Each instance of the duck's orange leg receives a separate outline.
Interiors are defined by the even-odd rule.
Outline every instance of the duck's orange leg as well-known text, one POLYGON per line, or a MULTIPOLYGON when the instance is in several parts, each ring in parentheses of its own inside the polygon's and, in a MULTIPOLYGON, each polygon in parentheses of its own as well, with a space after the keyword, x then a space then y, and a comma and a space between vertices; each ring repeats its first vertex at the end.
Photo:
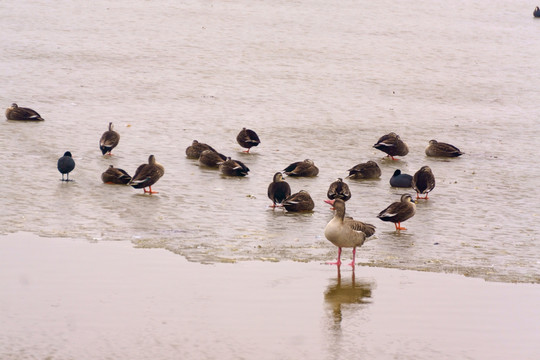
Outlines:
POLYGON ((408 230, 404 227, 401 227, 400 224, 400 222, 396 223, 394 223, 395 225, 396 230, 408 230))
POLYGON ((146 188, 143 188, 144 192, 144 193, 155 194, 159 193, 160 192, 152 191, 151 186, 149 186, 149 190, 147 192, 146 188))

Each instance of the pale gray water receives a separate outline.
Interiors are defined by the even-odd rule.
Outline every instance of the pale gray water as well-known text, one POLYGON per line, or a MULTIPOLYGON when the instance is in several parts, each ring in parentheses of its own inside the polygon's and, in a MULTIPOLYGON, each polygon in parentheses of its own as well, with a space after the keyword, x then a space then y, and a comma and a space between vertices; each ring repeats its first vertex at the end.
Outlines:
POLYGON ((3 15, 0 25, 1 102, 6 109, 12 102, 35 109, 46 119, 43 123, 0 122, 0 151, 3 180, 1 232, 27 231, 46 236, 64 236, 104 241, 131 241, 142 247, 163 247, 197 262, 268 260, 327 261, 335 258, 337 249, 324 238, 323 230, 332 215, 324 201, 328 185, 337 177, 346 177, 348 167, 371 159, 377 161, 384 172, 380 181, 348 182, 354 195, 347 205, 348 214, 377 226, 377 234, 358 251, 359 262, 365 265, 457 273, 498 281, 540 282, 538 167, 535 160, 540 126, 538 111, 540 45, 537 40, 540 20, 532 18, 533 3, 522 1, 441 2, 437 1, 367 2, 347 1, 234 1, 217 2, 81 1, 3 1, 0 6, 3 15), (416 216, 404 224, 409 230, 396 233, 392 224, 380 222, 375 216, 403 193, 387 184, 395 168, 412 174, 423 165, 431 166, 438 182, 428 201, 419 202, 416 216), (301 159, 312 158, 322 171, 314 179, 288 179, 293 191, 308 190, 317 204, 312 214, 296 215, 271 210, 265 192, 275 171, 301 159), (158 195, 144 196, 141 190, 101 184, 100 175, 111 163, 132 173, 152 153, 166 168, 165 176, 155 185, 158 195), (196 161, 186 159, 184 151, 193 139, 208 143, 221 152, 244 161, 251 171, 248 177, 239 179, 224 178, 216 171, 199 168, 196 161), (408 143, 411 153, 399 161, 389 161, 372 146, 382 134, 395 130, 408 143), (431 138, 456 145, 467 154, 458 159, 442 160, 426 158, 423 150, 431 138), (122 136, 112 158, 102 157, 97 142, 111 120, 122 136), (60 183, 55 161, 69 149, 77 162, 72 183, 60 183), (262 144, 248 155, 235 142, 236 133, 245 125, 260 135, 262 144))

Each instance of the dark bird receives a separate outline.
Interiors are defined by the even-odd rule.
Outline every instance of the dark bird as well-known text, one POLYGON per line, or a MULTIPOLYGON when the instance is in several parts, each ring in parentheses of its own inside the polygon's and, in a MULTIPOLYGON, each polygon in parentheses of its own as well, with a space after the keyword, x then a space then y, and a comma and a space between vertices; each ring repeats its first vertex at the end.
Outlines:
POLYGON ((29 108, 19 107, 16 103, 12 103, 10 107, 6 109, 5 115, 8 120, 17 120, 38 121, 43 121, 44 119, 34 110, 29 108))
POLYGON ((164 167, 156 161, 154 155, 150 155, 147 164, 141 164, 137 169, 132 179, 128 184, 137 189, 143 188, 144 193, 154 194, 159 192, 153 192, 151 186, 154 185, 164 174, 164 167), (146 187, 150 188, 147 192, 146 187))
POLYGON ((376 162, 370 160, 365 163, 358 164, 351 168, 347 170, 350 174, 346 178, 355 179, 375 179, 380 178, 382 173, 380 168, 376 162))
POLYGON ((111 164, 106 171, 102 173, 101 178, 104 183, 111 184, 117 184, 126 185, 130 182, 132 178, 127 172, 120 168, 116 168, 111 164))
POLYGON ((373 147, 381 151, 385 152, 388 156, 392 158, 392 160, 396 160, 393 156, 404 156, 408 154, 409 150, 406 144, 400 139, 399 135, 395 134, 393 131, 388 134, 384 135, 380 137, 376 144, 373 145, 373 147))
POLYGON ((412 183, 412 187, 417 193, 417 199, 428 199, 428 193, 434 189, 435 185, 435 178, 429 166, 422 166, 413 176, 412 183), (425 194, 425 197, 420 197, 420 194, 425 194))
POLYGON ((186 156, 191 159, 199 159, 199 158, 201 154, 204 150, 211 150, 215 152, 218 152, 208 144, 198 142, 197 140, 193 140, 192 145, 188 146, 186 149, 186 156))
POLYGON ((346 209, 345 201, 339 199, 333 200, 323 200, 332 206, 332 210, 336 210, 334 216, 326 226, 325 229, 325 237, 336 246, 338 247, 338 257, 337 262, 330 264, 341 265, 341 256, 342 248, 353 248, 353 258, 350 264, 351 266, 355 266, 355 261, 356 247, 360 247, 365 241, 365 239, 375 233, 375 225, 367 224, 349 217, 345 217, 346 209))
POLYGON ((464 154, 456 147, 450 144, 441 142, 437 142, 436 140, 430 140, 428 145, 425 150, 425 155, 433 157, 458 157, 464 154))
POLYGON ((330 200, 337 199, 341 199, 345 201, 349 200, 351 197, 351 193, 349 187, 347 183, 343 182, 342 178, 338 178, 337 180, 330 184, 330 185, 327 192, 327 196, 330 200))
POLYGON ((226 160, 219 163, 219 169, 224 175, 229 176, 246 176, 250 170, 244 163, 238 160, 234 160, 229 157, 228 156, 226 160))
POLYGON ((394 223, 396 230, 405 230, 407 228, 401 227, 400 223, 405 221, 415 215, 416 209, 416 205, 410 194, 402 194, 400 202, 395 202, 391 204, 386 208, 379 213, 377 217, 383 221, 388 221, 394 223))
POLYGON ((220 163, 227 160, 226 156, 213 150, 204 150, 200 155, 198 161, 199 161, 199 165, 202 166, 213 168, 218 168, 220 163))
POLYGON ((277 206, 282 206, 283 201, 288 198, 291 194, 291 189, 289 184, 285 180, 284 182, 283 176, 281 172, 276 172, 273 177, 273 181, 269 184, 267 192, 269 198, 274 204, 270 206, 274 208, 277 206))
POLYGON ((69 178, 69 174, 75 167, 75 162, 72 157, 72 154, 68 151, 66 151, 63 156, 59 158, 57 163, 57 167, 59 171, 62 175, 62 181, 70 181, 69 178), (66 174, 66 180, 64 180, 64 174, 66 174))
POLYGON ((257 134, 253 130, 247 129, 244 127, 238 134, 236 139, 239 144, 244 148, 247 148, 246 153, 249 153, 251 147, 254 147, 259 145, 260 144, 260 140, 257 134))
POLYGON ((533 16, 537 18, 540 18, 540 9, 537 5, 537 8, 536 6, 533 12, 533 16))
POLYGON ((296 193, 289 196, 283 203, 283 205, 287 211, 292 212, 303 212, 312 211, 314 207, 314 203, 309 193, 305 190, 301 190, 296 193))
POLYGON ((107 154, 112 156, 111 151, 118 145, 120 138, 119 133, 113 130, 113 123, 109 121, 108 130, 103 133, 100 139, 100 149, 103 155, 107 154))
POLYGON ((311 159, 305 159, 304 161, 300 161, 292 163, 283 170, 285 174, 289 176, 304 177, 313 177, 318 175, 319 171, 318 167, 314 163, 311 159))
POLYGON ((401 174, 401 170, 397 169, 396 169, 389 182, 392 187, 407 188, 411 188, 412 186, 412 180, 413 176, 408 174, 402 173, 401 174))

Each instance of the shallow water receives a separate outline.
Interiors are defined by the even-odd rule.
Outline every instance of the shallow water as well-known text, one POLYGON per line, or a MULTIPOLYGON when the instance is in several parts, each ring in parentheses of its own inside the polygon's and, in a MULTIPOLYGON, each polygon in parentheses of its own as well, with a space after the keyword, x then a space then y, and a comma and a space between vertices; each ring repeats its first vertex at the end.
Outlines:
POLYGON ((2 103, 33 107, 47 120, 40 123, 0 121, 0 154, 4 177, 3 213, 0 228, 4 233, 27 231, 44 236, 65 236, 100 241, 131 241, 141 247, 163 247, 196 262, 231 262, 249 260, 321 262, 335 258, 337 250, 324 237, 324 228, 332 215, 324 201, 329 184, 357 163, 375 159, 383 170, 379 181, 349 181, 353 195, 347 206, 348 214, 377 226, 377 233, 359 250, 357 258, 362 265, 457 273, 492 280, 514 282, 540 282, 540 245, 537 240, 539 169, 532 160, 539 124, 537 104, 540 44, 533 38, 540 25, 527 2, 381 2, 361 4, 354 1, 334 3, 320 1, 139 2, 56 2, 54 6, 36 1, 1 2, 0 7, 5 13, 16 7, 28 21, 6 16, 1 21, 2 103), (416 216, 404 223, 408 230, 396 233, 392 224, 380 222, 375 216, 404 192, 390 187, 388 181, 396 167, 411 175, 423 165, 430 165, 438 182, 428 201, 418 203, 416 216), (313 214, 292 214, 270 209, 266 191, 274 173, 292 162, 311 157, 321 171, 315 179, 287 179, 294 191, 309 190, 316 204, 313 214), (165 175, 154 187, 160 194, 149 196, 133 188, 101 184, 100 175, 111 163, 132 173, 152 153, 165 167, 165 175), (252 172, 245 178, 227 178, 186 158, 184 150, 195 139, 208 143, 224 154, 243 160, 252 172), (399 161, 390 161, 371 146, 384 134, 393 131, 401 135, 411 152, 399 161), (426 158, 424 148, 432 138, 454 144, 467 154, 452 160, 426 158), (111 120, 122 137, 113 157, 102 157, 97 142, 111 120), (234 139, 243 126, 256 130, 263 143, 246 155, 234 139), (70 183, 60 183, 55 161, 68 149, 77 163, 70 183))

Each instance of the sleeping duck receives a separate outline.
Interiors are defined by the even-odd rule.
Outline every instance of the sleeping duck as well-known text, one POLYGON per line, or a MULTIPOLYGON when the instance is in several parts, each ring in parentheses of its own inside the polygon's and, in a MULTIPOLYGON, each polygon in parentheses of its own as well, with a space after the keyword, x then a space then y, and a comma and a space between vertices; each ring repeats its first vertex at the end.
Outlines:
POLYGON ((383 221, 388 221, 394 223, 396 230, 405 230, 407 228, 401 227, 400 223, 405 221, 409 219, 414 216, 416 211, 416 207, 415 203, 412 198, 410 194, 403 194, 399 202, 394 202, 387 207, 379 213, 377 217, 383 221))
POLYGON ((203 143, 198 142, 197 140, 193 140, 192 144, 186 148, 186 154, 187 158, 194 159, 199 159, 199 158, 201 154, 204 150, 209 150, 216 151, 210 145, 203 143))
POLYGON ((425 155, 433 157, 458 157, 464 154, 456 147, 450 144, 436 141, 437 140, 430 140, 428 145, 425 150, 425 155))
POLYGON ((103 133, 100 139, 100 149, 103 155, 107 154, 112 156, 111 151, 119 144, 120 136, 118 132, 114 131, 112 122, 109 121, 108 130, 103 133))
POLYGON ((19 107, 16 103, 12 103, 10 107, 6 109, 5 115, 8 120, 16 120, 37 121, 43 121, 44 119, 34 110, 29 108, 19 107))
POLYGON ((249 153, 251 147, 254 147, 259 145, 260 144, 260 140, 257 134, 253 130, 247 129, 244 127, 238 134, 236 138, 238 144, 244 148, 247 148, 246 153, 249 153))
POLYGON ((131 180, 128 184, 137 189, 143 188, 144 193, 154 194, 159 192, 153 192, 151 186, 154 185, 164 174, 164 167, 156 161, 154 155, 150 155, 147 164, 141 164, 137 169, 134 175, 131 180), (146 187, 150 188, 147 192, 146 187))
POLYGON ((283 201, 288 198, 291 194, 291 189, 289 184, 284 180, 281 172, 276 172, 273 177, 273 181, 269 184, 267 192, 269 198, 274 204, 270 206, 274 208, 277 206, 282 206, 283 201))
POLYGON ((412 183, 412 187, 417 193, 417 199, 428 199, 428 193, 434 189, 435 185, 435 179, 434 175, 429 166, 422 166, 413 176, 412 183), (425 194, 425 197, 420 197, 420 194, 425 194))
POLYGON ((296 193, 289 196, 283 203, 283 205, 287 211, 292 212, 301 212, 312 211, 314 207, 314 203, 309 193, 305 190, 301 190, 296 193))
POLYGON ((341 199, 345 201, 349 200, 351 197, 351 193, 349 187, 347 183, 343 182, 342 178, 338 178, 337 180, 330 184, 330 185, 327 192, 327 197, 331 200, 337 199, 341 199))
POLYGON ((304 161, 300 161, 292 163, 283 170, 285 174, 289 176, 304 177, 313 177, 318 175, 319 171, 318 167, 314 163, 311 159, 305 159, 304 161))
POLYGON ((227 156, 226 160, 219 163, 219 169, 224 175, 229 176, 246 176, 250 170, 245 164, 238 160, 234 160, 227 156))
POLYGON ((102 173, 101 178, 104 183, 109 184, 116 184, 127 185, 131 180, 131 176, 127 172, 120 168, 116 168, 111 164, 106 171, 102 173))
POLYGON ((363 163, 358 164, 351 168, 347 170, 350 174, 346 178, 355 179, 375 179, 380 178, 381 174, 381 170, 376 162, 370 160, 369 162, 363 163))
POLYGON ((399 135, 395 134, 393 131, 387 134, 380 137, 376 144, 373 145, 373 147, 386 153, 392 160, 396 160, 393 156, 404 156, 408 154, 409 150, 406 144, 400 139, 399 135))
POLYGON ((226 156, 213 150, 204 150, 200 155, 199 160, 198 158, 199 165, 212 168, 218 168, 220 163, 228 159, 227 158, 226 156))

